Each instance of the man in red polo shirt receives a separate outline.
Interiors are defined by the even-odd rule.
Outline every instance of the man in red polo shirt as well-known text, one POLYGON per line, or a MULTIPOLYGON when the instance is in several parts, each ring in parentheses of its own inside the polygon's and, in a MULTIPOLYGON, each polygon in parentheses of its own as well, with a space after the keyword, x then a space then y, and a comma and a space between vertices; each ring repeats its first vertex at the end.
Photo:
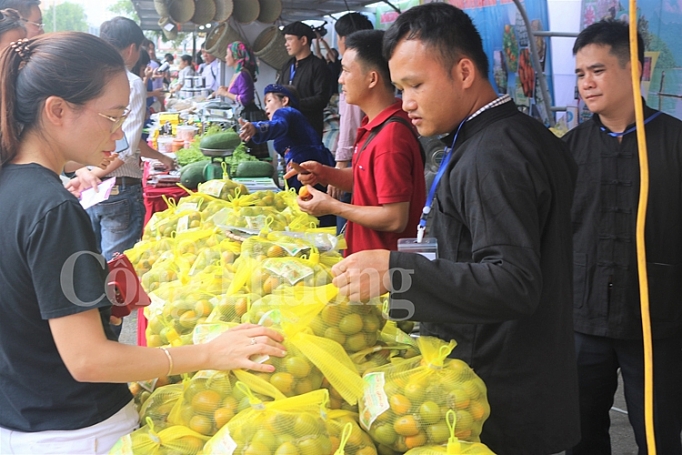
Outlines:
POLYGON ((348 220, 346 235, 348 247, 347 254, 369 249, 382 249, 397 250, 397 239, 415 237, 420 216, 425 200, 424 159, 416 133, 407 115, 401 108, 401 101, 395 97, 387 62, 382 55, 382 31, 366 30, 354 33, 346 38, 346 49, 342 61, 342 72, 339 80, 348 103, 358 105, 366 115, 357 134, 351 168, 338 169, 313 162, 300 163, 305 172, 299 173, 299 180, 307 186, 312 198, 307 200, 298 199, 301 210, 315 216, 332 214, 341 216, 348 220), (331 185, 353 194, 351 204, 343 203, 311 187, 318 183, 331 185))

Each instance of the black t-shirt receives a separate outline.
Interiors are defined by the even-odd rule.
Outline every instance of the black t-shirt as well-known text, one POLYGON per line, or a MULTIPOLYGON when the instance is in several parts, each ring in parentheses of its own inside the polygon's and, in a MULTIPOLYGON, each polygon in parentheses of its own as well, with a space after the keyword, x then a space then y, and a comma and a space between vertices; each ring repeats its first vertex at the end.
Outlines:
POLYGON ((330 72, 330 76, 331 78, 330 82, 331 88, 331 94, 333 95, 339 93, 339 88, 338 79, 339 79, 342 67, 341 60, 337 59, 331 62, 327 62, 327 66, 330 72))
POLYGON ((77 382, 68 371, 57 350, 49 325, 48 320, 98 308, 107 338, 115 340, 108 323, 111 305, 105 295, 106 264, 98 251, 89 218, 75 197, 65 190, 58 176, 51 171, 37 164, 5 165, 0 170, 0 281, 2 288, 0 295, 0 427, 26 432, 79 429, 99 423, 116 413, 132 399, 126 384, 77 382))

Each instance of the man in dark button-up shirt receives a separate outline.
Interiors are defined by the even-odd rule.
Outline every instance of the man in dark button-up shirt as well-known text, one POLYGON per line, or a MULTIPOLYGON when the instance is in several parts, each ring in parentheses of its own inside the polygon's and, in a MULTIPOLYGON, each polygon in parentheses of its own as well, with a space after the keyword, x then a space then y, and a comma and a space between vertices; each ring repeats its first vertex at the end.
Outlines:
POLYGON ((292 57, 282 68, 276 83, 283 85, 293 85, 297 89, 299 96, 299 110, 309 121, 315 131, 322 137, 324 120, 323 112, 329 101, 331 94, 331 76, 325 62, 312 54, 311 47, 312 41, 316 36, 311 27, 301 22, 294 22, 284 27, 285 44, 288 54, 292 57))
POLYGON ((412 320, 422 321, 420 333, 459 343, 451 355, 467 362, 486 383, 491 412, 479 438, 497 454, 547 455, 567 449, 579 441, 577 378, 571 316, 571 226, 570 221, 575 165, 565 145, 537 121, 521 113, 508 96, 498 98, 487 78, 488 64, 479 33, 465 12, 445 3, 431 3, 406 10, 384 35, 384 54, 388 57, 392 82, 403 91, 403 107, 422 136, 447 133, 446 142, 455 150, 444 159, 445 165, 431 210, 433 227, 429 235, 438 239, 438 258, 432 261, 418 254, 397 251, 373 250, 353 254, 334 267, 334 283, 354 301, 370 295, 367 277, 378 276, 384 284, 392 277, 389 315, 405 318, 402 303, 411 302, 412 320), (388 274, 389 267, 404 272, 388 274))
MULTIPOLYGON (((624 383, 628 414, 641 454, 646 452, 643 386, 643 348, 635 235, 640 183, 634 100, 629 57, 629 33, 627 23, 603 21, 586 28, 577 38, 574 49, 580 95, 594 116, 564 136, 579 166, 572 215, 574 230, 574 322, 580 389, 582 442, 568 453, 595 455, 610 454, 609 413, 617 386, 617 371, 620 367, 624 383)), ((643 105, 649 164, 650 190, 646 220, 645 240, 653 341, 655 434, 658 454, 674 455, 681 453, 680 435, 682 424, 682 122, 643 105)), ((639 72, 643 63, 643 42, 639 37, 639 72)))

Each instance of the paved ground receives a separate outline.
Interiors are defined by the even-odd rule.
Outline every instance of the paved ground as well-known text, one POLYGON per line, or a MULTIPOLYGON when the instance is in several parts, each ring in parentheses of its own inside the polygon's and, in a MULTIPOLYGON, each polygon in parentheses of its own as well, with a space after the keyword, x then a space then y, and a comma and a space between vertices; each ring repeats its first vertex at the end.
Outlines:
POLYGON ((613 408, 611 410, 611 431, 612 451, 613 455, 637 455, 637 446, 634 439, 634 435, 628 420, 624 398, 622 392, 622 381, 619 380, 619 389, 617 393, 613 408))
MULTIPOLYGON (((637 447, 634 441, 634 437, 625 410, 626 407, 622 393, 622 384, 617 394, 614 406, 611 411, 611 418, 612 422, 611 429, 612 451, 613 455, 637 455, 637 447)), ((135 312, 124 319, 124 324, 120 339, 121 342, 128 344, 136 344, 137 313, 135 312)))

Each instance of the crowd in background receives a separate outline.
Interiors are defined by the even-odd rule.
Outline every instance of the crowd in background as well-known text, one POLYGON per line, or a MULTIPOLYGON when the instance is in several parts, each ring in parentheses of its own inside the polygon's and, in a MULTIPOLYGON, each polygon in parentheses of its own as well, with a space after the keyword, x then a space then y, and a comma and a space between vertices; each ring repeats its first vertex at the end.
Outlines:
MULTIPOLYGON (((643 385, 644 367, 634 234, 639 182, 632 72, 642 70, 644 44, 639 36, 639 62, 632 67, 627 25, 613 20, 598 21, 581 32, 574 46, 578 91, 594 116, 560 139, 519 110, 508 95, 499 96, 488 79, 489 62, 479 33, 468 14, 446 3, 431 3, 407 9, 386 32, 370 30, 360 14, 350 13, 337 20, 338 54, 302 21, 289 24, 283 30, 289 59, 263 93, 264 106, 258 106, 254 85, 259 69, 246 43, 231 43, 223 59, 235 72, 227 86, 221 86, 220 59, 203 49, 200 63, 182 55, 177 83, 170 73, 175 56, 156 61, 155 47, 134 21, 119 16, 101 25, 101 38, 82 33, 43 34, 42 17, 38 0, 0 0, 0 232, 0 283, 0 453, 103 453, 140 423, 125 382, 200 370, 245 368, 272 373, 273 367, 249 360, 256 354, 283 356, 282 335, 264 327, 242 325, 203 345, 151 349, 117 343, 121 320, 111 317, 111 303, 103 294, 106 271, 102 261, 135 245, 142 233, 141 157, 154 158, 172 168, 174 162, 149 146, 141 134, 144 122, 191 73, 202 75, 212 95, 227 98, 241 108, 240 137, 258 144, 271 139, 286 163, 288 184, 309 190, 297 200, 303 212, 342 219, 349 246, 345 258, 331 269, 339 294, 359 303, 390 291, 387 315, 421 321, 420 333, 458 341, 452 355, 467 362, 485 382, 492 411, 480 439, 498 454, 610 454, 608 414, 621 370, 629 416, 641 454, 646 452, 643 385), (427 193, 424 181, 424 155, 417 136, 442 136, 447 146, 438 177, 427 193), (74 196, 108 178, 116 179, 112 198, 85 211, 74 196), (400 250, 398 241, 422 236, 430 216, 429 237, 438 244, 436 259, 400 250), (91 253, 74 267, 74 289, 62 287, 61 269, 73 255, 91 253), (339 121, 337 145, 325 143, 331 117, 339 121), (408 285, 393 270, 413 271, 408 285), (311 46, 316 39, 326 51, 317 58, 311 46), (58 176, 70 170, 73 176, 65 187, 58 176), (366 279, 366 270, 373 271, 381 283, 366 279), (328 112, 337 93, 339 111, 328 112)), ((642 99, 651 165, 652 192, 647 215, 647 274, 651 282, 655 431, 659 453, 681 455, 682 405, 682 269, 681 210, 682 128, 680 121, 648 107, 642 99)))

